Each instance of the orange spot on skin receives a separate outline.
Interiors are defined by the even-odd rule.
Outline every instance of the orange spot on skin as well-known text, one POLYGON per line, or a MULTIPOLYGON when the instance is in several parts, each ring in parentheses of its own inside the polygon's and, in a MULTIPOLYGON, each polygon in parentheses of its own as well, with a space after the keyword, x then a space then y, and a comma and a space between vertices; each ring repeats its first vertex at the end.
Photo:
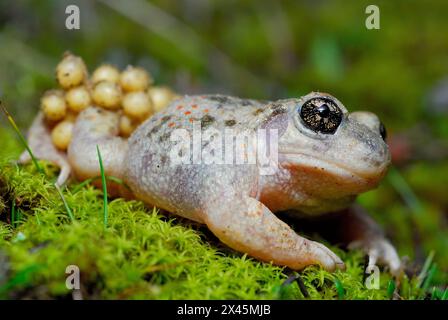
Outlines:
POLYGON ((170 127, 172 127, 176 124, 173 122, 172 122, 168 123, 169 128, 170 127))
POLYGON ((193 109, 197 109, 198 106, 195 104, 191 106, 193 109))
POLYGON ((185 111, 184 114, 187 115, 191 114, 191 111, 185 111))
POLYGON ((207 109, 202 110, 206 113, 208 113, 210 111, 207 109))
POLYGON ((181 105, 179 105, 175 108, 178 110, 184 109, 183 108, 183 106, 181 105))
POLYGON ((189 118, 189 122, 191 123, 196 119, 193 118, 189 118))

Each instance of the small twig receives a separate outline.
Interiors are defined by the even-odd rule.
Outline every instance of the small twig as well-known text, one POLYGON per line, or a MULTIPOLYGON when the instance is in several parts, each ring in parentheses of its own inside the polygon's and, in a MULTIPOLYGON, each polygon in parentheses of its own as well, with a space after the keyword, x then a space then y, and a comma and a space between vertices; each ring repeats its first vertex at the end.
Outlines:
POLYGON ((305 298, 309 298, 310 296, 308 291, 301 277, 300 278, 300 274, 296 273, 298 274, 293 274, 288 277, 281 285, 281 287, 285 287, 289 285, 294 281, 296 281, 302 294, 305 298))

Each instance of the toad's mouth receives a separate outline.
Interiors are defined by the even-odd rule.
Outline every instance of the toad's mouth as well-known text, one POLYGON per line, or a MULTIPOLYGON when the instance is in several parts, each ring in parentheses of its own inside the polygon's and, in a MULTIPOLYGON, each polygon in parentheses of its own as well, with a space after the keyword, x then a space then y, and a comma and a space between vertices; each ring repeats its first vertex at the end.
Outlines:
POLYGON ((307 168, 321 171, 321 175, 332 175, 360 183, 371 185, 377 184, 385 175, 387 171, 388 165, 387 161, 382 165, 374 167, 357 168, 349 167, 348 165, 329 160, 324 160, 320 159, 315 156, 304 153, 296 152, 279 152, 279 162, 283 167, 292 168, 307 168))

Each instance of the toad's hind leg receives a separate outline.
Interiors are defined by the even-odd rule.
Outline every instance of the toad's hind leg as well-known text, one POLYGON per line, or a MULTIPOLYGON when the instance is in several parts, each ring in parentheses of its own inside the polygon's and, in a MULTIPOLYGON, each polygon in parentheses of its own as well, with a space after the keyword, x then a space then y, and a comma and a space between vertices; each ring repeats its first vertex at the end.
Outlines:
POLYGON ((330 271, 345 268, 344 263, 331 251, 322 244, 308 240, 296 234, 290 227, 280 220, 262 203, 251 197, 245 197, 234 199, 228 203, 223 204, 221 199, 217 201, 211 201, 206 210, 204 220, 213 233, 223 242, 234 249, 248 254, 261 260, 271 262, 278 265, 285 265, 293 269, 299 270, 309 265, 318 264, 330 271))
MULTIPOLYGON (((100 151, 103 163, 104 171, 107 176, 112 176, 118 178, 123 179, 124 175, 123 171, 125 158, 128 148, 127 140, 118 136, 119 130, 119 114, 96 107, 90 107, 79 114, 74 126, 73 133, 73 137, 68 149, 68 159, 77 178, 81 180, 100 176, 100 168, 97 150, 97 145, 100 151)), ((117 193, 117 186, 108 180, 108 191, 114 195, 117 193)), ((96 184, 101 184, 100 180, 93 183, 96 184)))
MULTIPOLYGON (((56 182, 56 184, 60 186, 66 182, 71 173, 71 169, 65 153, 57 149, 52 142, 50 130, 44 120, 44 116, 42 112, 39 112, 32 124, 27 135, 27 143, 36 158, 52 162, 60 168, 60 172, 56 182)), ((32 158, 27 150, 20 155, 18 163, 28 163, 32 158)))

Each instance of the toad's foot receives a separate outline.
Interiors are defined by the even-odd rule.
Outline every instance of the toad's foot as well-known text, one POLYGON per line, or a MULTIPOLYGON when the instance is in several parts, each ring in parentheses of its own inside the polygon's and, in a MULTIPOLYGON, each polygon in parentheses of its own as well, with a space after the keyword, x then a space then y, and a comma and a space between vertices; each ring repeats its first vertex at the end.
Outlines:
POLYGON ((344 269, 345 265, 337 255, 320 243, 308 240, 298 235, 286 224, 280 220, 262 203, 251 197, 246 197, 242 199, 234 199, 228 203, 223 204, 221 199, 217 201, 211 201, 205 213, 204 219, 207 225, 220 240, 236 250, 247 253, 252 256, 264 261, 271 262, 278 265, 285 265, 293 269, 299 270, 309 265, 318 264, 330 271, 337 269, 344 269))
MULTIPOLYGON (((101 173, 99 162, 97 147, 102 156, 104 172, 107 177, 114 177, 123 180, 124 176, 125 155, 128 149, 128 144, 127 140, 119 136, 119 119, 120 115, 116 112, 106 110, 96 107, 90 107, 79 113, 73 129, 73 136, 67 151, 68 156, 68 160, 73 170, 74 175, 80 180, 84 180, 99 177, 101 173)), ((107 179, 107 192, 112 196, 121 196, 127 198, 131 198, 132 196, 126 185, 107 179)), ((101 180, 96 179, 91 183, 97 187, 101 187, 101 180)))
POLYGON ((354 249, 360 249, 364 251, 369 256, 368 265, 365 271, 371 272, 377 263, 387 266, 389 268, 392 275, 399 277, 402 271, 402 266, 401 261, 398 255, 396 250, 390 242, 386 239, 382 237, 375 237, 370 239, 365 239, 352 242, 349 246, 349 248, 354 249))
POLYGON ((364 209, 359 206, 353 206, 336 215, 337 220, 334 225, 342 234, 342 240, 347 244, 349 248, 357 248, 362 250, 369 256, 368 271, 372 270, 373 266, 377 263, 389 267, 391 274, 397 277, 400 277, 402 269, 401 261, 396 250, 390 242, 385 237, 382 230, 378 225, 367 213, 364 209))
MULTIPOLYGON (((71 168, 65 153, 57 149, 52 142, 50 130, 45 123, 43 114, 40 111, 34 120, 29 130, 27 137, 27 142, 35 157, 39 159, 46 160, 53 163, 61 169, 58 177, 56 183, 59 186, 63 185, 69 177, 71 172, 71 168)), ((31 157, 28 151, 24 151, 21 155, 18 162, 21 163, 26 163, 30 161, 31 157)))

